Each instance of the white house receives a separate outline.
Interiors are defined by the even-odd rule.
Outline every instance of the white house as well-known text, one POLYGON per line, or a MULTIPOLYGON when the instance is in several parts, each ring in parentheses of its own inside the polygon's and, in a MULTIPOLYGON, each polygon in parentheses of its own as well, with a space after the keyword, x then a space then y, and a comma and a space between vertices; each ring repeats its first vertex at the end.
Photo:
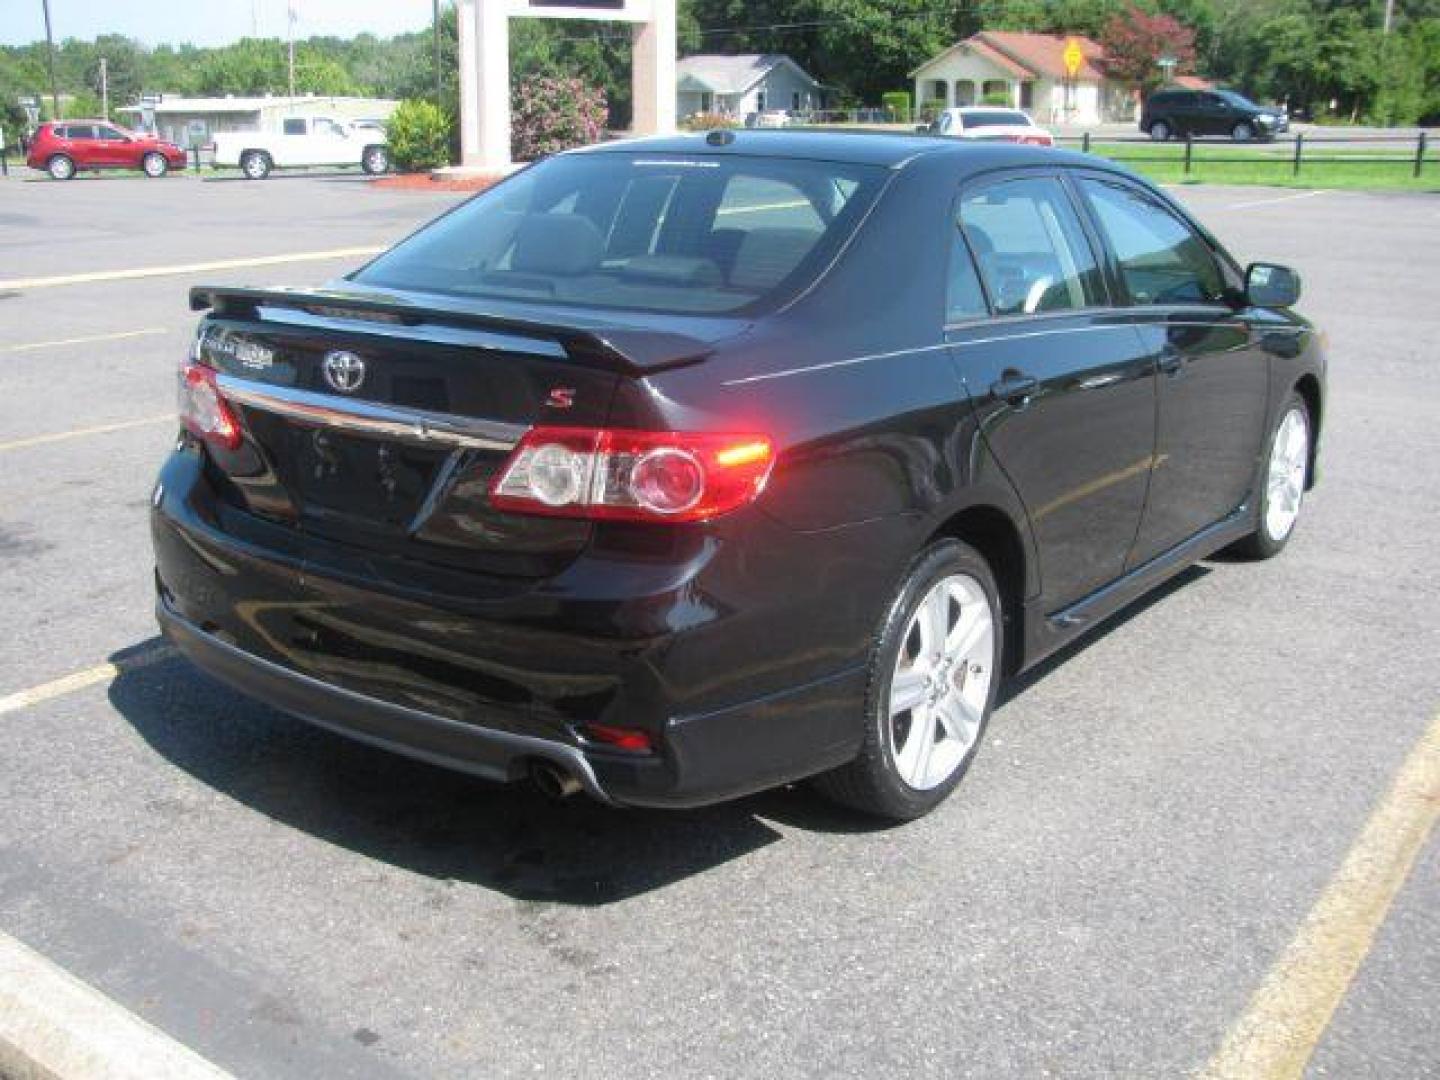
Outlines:
POLYGON ((368 119, 386 121, 398 105, 398 100, 316 95, 235 97, 191 97, 163 94, 141 99, 139 104, 116 109, 131 126, 153 132, 163 138, 184 147, 207 145, 215 133, 279 129, 285 116, 323 116, 344 121, 368 119))
POLYGON ((824 103, 823 86, 786 55, 777 54, 718 55, 689 56, 678 62, 677 115, 683 118, 698 113, 718 113, 739 117, 768 110, 809 111, 822 108, 824 103))
POLYGON ((913 71, 916 101, 921 108, 996 103, 1026 110, 1041 123, 1087 125, 1134 118, 1133 94, 1123 85, 1107 77, 1103 68, 1103 51, 1097 42, 1082 36, 984 30, 942 52, 913 71), (1072 37, 1081 49, 1082 61, 1074 80, 1068 78, 1063 53, 1072 37))

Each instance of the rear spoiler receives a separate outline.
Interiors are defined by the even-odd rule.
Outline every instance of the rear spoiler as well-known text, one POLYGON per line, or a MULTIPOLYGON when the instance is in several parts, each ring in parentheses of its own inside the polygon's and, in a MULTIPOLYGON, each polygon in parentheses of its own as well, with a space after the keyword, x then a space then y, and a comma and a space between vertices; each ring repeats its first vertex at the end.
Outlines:
POLYGON ((572 362, 637 377, 702 361, 713 351, 707 343, 672 332, 628 327, 586 326, 476 311, 458 303, 439 298, 331 289, 250 288, 223 286, 195 286, 188 293, 191 310, 209 310, 219 317, 257 318, 260 307, 287 308, 330 317, 408 325, 434 324, 507 333, 560 344, 572 362))

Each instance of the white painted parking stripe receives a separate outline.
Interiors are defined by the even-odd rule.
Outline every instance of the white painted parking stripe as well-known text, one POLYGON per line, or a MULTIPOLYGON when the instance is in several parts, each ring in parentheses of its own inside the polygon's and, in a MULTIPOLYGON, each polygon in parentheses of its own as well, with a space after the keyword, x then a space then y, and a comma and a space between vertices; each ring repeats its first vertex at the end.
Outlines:
POLYGON ((1373 811, 1342 864, 1201 1076, 1204 1080, 1298 1080, 1371 947, 1376 934, 1440 816, 1440 717, 1438 713, 1403 763, 1386 795, 1373 811))
POLYGON ((18 353, 51 348, 124 340, 149 336, 162 335, 168 332, 165 328, 145 328, 134 330, 84 336, 72 338, 5 346, 0 351, 6 353, 18 353))
POLYGON ((0 933, 0 1075, 85 1080, 225 1080, 229 1074, 14 938, 0 933))
POLYGON ((1323 190, 1313 190, 1227 205, 1225 209, 1237 210, 1292 201, 1330 194, 1331 192, 1323 190))
POLYGON ((158 645, 117 660, 100 664, 8 695, 0 698, 0 716, 39 704, 115 678, 123 672, 137 670, 174 655, 174 649, 168 645, 158 645))
POLYGON ((384 245, 379 245, 209 261, 205 262, 90 272, 68 275, 0 280, 0 290, 29 290, 90 283, 164 276, 174 276, 221 270, 365 257, 373 256, 387 249, 384 245))
POLYGON ((0 442, 0 452, 17 450, 64 441, 75 438, 121 431, 164 422, 177 423, 175 412, 168 412, 139 419, 99 425, 19 439, 7 442, 0 442))

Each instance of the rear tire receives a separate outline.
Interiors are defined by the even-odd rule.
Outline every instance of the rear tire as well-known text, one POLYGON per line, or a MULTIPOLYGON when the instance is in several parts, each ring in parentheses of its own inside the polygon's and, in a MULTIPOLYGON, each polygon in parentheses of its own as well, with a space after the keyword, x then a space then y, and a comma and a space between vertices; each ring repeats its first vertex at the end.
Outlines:
POLYGON ((372 146, 366 148, 362 154, 361 165, 363 171, 369 175, 378 175, 387 172, 389 168, 388 150, 383 146, 372 146))
POLYGON ((164 155, 157 152, 146 153, 142 161, 142 169, 146 176, 153 178, 159 178, 165 176, 169 169, 169 164, 164 155))
POLYGON ((1267 443, 1263 469, 1258 481, 1257 516, 1257 531, 1232 546, 1232 551, 1240 557, 1257 560, 1272 558, 1282 552, 1294 533, 1303 505, 1304 493, 1309 480, 1313 431, 1313 419, 1305 402, 1297 393, 1291 392, 1267 443))
POLYGON ((1170 126, 1166 121, 1158 120, 1151 124, 1148 132, 1149 136, 1152 141, 1161 142, 1168 141, 1172 133, 1170 126))
POLYGON ((262 180, 268 177, 272 169, 273 164, 268 154, 262 151, 250 150, 242 154, 239 161, 240 168, 246 177, 253 180, 262 180))
POLYGON ((74 161, 69 156, 62 154, 56 154, 49 159, 46 167, 49 174, 53 179, 61 181, 69 180, 75 175, 76 169, 74 161))
POLYGON ((1002 611, 995 579, 985 559, 970 546, 948 538, 931 545, 914 561, 890 606, 870 653, 862 745, 856 758, 846 765, 815 778, 815 786, 830 799, 892 822, 910 821, 929 813, 954 790, 968 769, 986 727, 999 685, 1003 646, 1002 611))

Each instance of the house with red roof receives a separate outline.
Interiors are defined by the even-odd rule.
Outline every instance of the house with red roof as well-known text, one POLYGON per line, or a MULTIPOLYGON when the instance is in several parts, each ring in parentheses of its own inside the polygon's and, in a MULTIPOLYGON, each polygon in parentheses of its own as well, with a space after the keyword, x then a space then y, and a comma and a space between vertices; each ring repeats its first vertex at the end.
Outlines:
POLYGON ((993 103, 1023 109, 1043 124, 1092 125, 1107 121, 1133 119, 1134 103, 1130 89, 1105 75, 1101 45, 1085 36, 983 30, 943 51, 912 71, 917 105, 933 109, 993 103), (1065 58, 1067 47, 1072 40, 1078 48, 1081 61, 1073 79, 1068 75, 1065 58))

